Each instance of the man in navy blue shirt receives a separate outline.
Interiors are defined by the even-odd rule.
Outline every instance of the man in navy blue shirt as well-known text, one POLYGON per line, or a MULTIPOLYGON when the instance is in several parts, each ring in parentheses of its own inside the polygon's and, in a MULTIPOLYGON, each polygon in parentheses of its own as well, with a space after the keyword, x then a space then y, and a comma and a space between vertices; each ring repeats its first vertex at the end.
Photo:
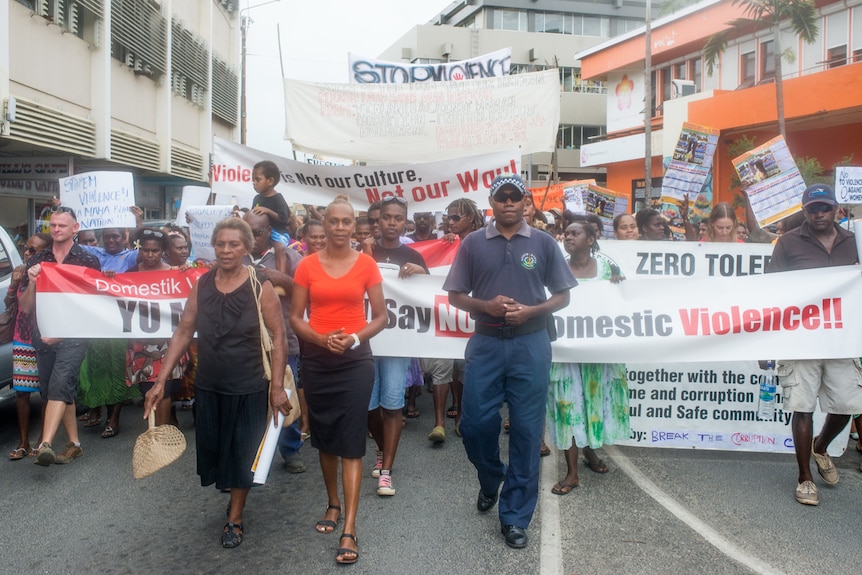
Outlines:
POLYGON ((551 235, 530 228, 524 220, 526 187, 519 176, 505 174, 495 178, 490 187, 490 201, 495 219, 485 228, 472 233, 463 241, 443 287, 448 291, 451 304, 470 313, 475 320, 475 333, 468 343, 465 353, 466 364, 460 428, 468 457, 477 470, 480 487, 476 508, 483 513, 496 503, 501 482, 499 513, 501 530, 509 547, 522 548, 527 545, 527 531, 538 497, 540 447, 544 425, 551 355, 552 314, 569 303, 569 290, 578 284, 551 235), (500 411, 504 400, 508 403, 510 424, 508 469, 499 455, 500 411), (548 299, 545 288, 552 294, 548 299))

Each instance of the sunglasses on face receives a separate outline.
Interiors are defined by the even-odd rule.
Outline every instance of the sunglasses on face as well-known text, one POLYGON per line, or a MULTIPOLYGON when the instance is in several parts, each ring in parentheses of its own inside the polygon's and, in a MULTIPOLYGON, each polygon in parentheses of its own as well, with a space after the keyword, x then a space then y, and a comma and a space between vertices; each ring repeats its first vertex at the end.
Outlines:
POLYGON ((809 214, 824 213, 832 211, 835 207, 828 204, 817 202, 818 203, 810 204, 803 209, 809 214))
POLYGON ((367 218, 370 225, 374 225, 378 224, 379 220, 379 218, 367 218))
POLYGON ((456 223, 460 221, 461 219, 465 217, 465 216, 458 214, 453 214, 448 216, 448 221, 451 221, 456 223))
POLYGON ((253 236, 257 238, 262 236, 266 233, 268 228, 263 228, 265 229, 253 230, 252 229, 253 236))
POLYGON ((501 191, 497 191, 493 196, 494 200, 499 203, 505 203, 508 199, 515 203, 522 201, 525 195, 519 191, 516 190, 508 193, 501 191))
POLYGON ((390 203, 394 201, 399 203, 403 205, 407 205, 407 201, 405 198, 398 196, 389 196, 383 199, 382 199, 381 203, 384 204, 390 203))
POLYGON ((35 248, 31 246, 25 246, 24 251, 25 254, 30 253, 34 253, 37 251, 36 248, 35 248))

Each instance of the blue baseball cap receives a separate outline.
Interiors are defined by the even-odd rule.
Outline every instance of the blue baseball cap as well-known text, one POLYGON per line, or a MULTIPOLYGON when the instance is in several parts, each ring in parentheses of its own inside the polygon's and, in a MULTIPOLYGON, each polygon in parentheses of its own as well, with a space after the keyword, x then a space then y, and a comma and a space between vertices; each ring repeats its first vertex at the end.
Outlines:
POLYGON ((833 206, 837 206, 838 204, 833 190, 830 186, 823 184, 813 184, 815 185, 808 186, 803 193, 801 202, 803 207, 813 203, 824 203, 833 206))

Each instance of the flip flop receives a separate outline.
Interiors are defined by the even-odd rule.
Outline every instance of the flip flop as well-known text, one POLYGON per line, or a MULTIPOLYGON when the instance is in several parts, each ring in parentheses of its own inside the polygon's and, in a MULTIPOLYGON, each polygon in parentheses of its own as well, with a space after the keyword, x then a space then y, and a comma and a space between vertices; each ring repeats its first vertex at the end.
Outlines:
POLYGON ((606 464, 600 459, 598 459, 593 462, 586 458, 584 458, 584 462, 587 467, 591 470, 596 473, 603 474, 608 472, 609 470, 606 464))
POLYGON ((460 412, 460 405, 457 405, 453 404, 453 405, 449 407, 446 413, 447 418, 456 418, 460 412))
POLYGON ((575 488, 579 487, 579 483, 569 483, 557 482, 550 491, 554 494, 562 496, 568 494, 575 488))
POLYGON ((97 427, 101 425, 101 414, 97 417, 84 420, 83 427, 88 428, 97 427))
POLYGON ((22 459, 27 456, 29 450, 24 448, 19 447, 10 452, 9 452, 8 456, 10 460, 18 460, 22 459))
POLYGON ((111 438, 117 435, 119 431, 119 428, 114 428, 109 425, 105 427, 105 428, 101 435, 102 438, 111 438))
POLYGON ((413 418, 417 418, 421 415, 420 414, 419 410, 414 409, 412 410, 406 410, 405 413, 406 417, 411 419, 413 418))
POLYGON ((543 443, 540 450, 540 456, 543 457, 549 456, 551 453, 551 451, 549 447, 543 443))

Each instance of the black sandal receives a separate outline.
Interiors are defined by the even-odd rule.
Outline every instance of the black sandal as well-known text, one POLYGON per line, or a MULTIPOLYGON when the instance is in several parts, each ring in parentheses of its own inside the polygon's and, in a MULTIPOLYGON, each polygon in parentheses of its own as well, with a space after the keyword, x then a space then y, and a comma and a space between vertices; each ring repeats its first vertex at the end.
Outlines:
MULTIPOLYGON (((358 549, 353 549, 342 547, 337 550, 336 562, 343 565, 355 563, 359 557, 358 549), (351 553, 352 557, 348 558, 344 557, 344 556, 351 553)), ((353 540, 358 548, 358 542, 354 534, 347 533, 343 533, 340 539, 348 538, 353 540)))
POLYGON ((242 543, 244 530, 243 524, 228 522, 225 525, 222 535, 222 548, 233 548, 237 547, 242 543), (239 529, 239 532, 235 532, 234 528, 239 529))
POLYGON ((330 510, 337 510, 339 514, 335 521, 330 520, 325 518, 319 521, 315 525, 315 530, 319 533, 324 534, 328 534, 333 532, 337 525, 337 522, 340 517, 341 511, 341 507, 334 505, 328 505, 326 509, 327 513, 330 510))
POLYGON ((447 409, 446 414, 447 418, 451 418, 453 419, 457 417, 459 415, 460 411, 460 405, 454 404, 447 409))

